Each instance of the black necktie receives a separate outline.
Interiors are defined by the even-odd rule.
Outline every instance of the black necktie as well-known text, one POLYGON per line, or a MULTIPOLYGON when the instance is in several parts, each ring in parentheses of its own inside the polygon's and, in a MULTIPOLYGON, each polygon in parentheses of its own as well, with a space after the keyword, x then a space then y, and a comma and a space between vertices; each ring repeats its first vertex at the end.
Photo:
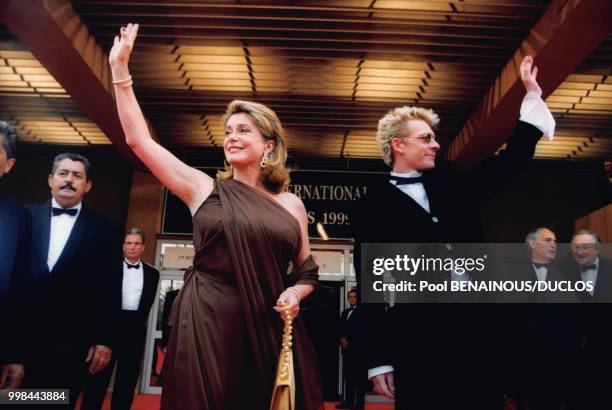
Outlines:
POLYGON ((420 183, 424 182, 422 176, 416 177, 409 177, 391 176, 390 179, 392 181, 396 181, 396 186, 413 184, 416 183, 420 183))
POLYGON ((52 207, 52 214, 53 216, 57 216, 63 214, 67 214, 71 216, 76 216, 78 212, 78 209, 74 208, 72 209, 68 209, 52 207))
POLYGON ((540 269, 538 268, 544 267, 548 268, 548 264, 546 263, 542 263, 532 262, 536 269, 540 269))
POLYGON ((584 272, 591 269, 596 270, 597 267, 596 264, 589 264, 591 265, 580 266, 580 271, 583 272, 584 272))
POLYGON ((131 265, 133 264, 131 264, 126 261, 125 263, 126 263, 128 269, 135 268, 133 269, 138 269, 140 268, 140 264, 139 263, 137 264, 131 265))

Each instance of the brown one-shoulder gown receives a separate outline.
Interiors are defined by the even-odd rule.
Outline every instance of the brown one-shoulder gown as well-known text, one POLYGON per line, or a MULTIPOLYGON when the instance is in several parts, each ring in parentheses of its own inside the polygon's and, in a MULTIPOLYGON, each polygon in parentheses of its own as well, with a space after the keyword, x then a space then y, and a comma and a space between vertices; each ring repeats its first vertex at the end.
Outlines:
MULTIPOLYGON (((162 374, 163 391, 160 408, 168 410, 267 410, 269 406, 280 349, 282 322, 277 312, 272 309, 280 293, 288 286, 298 283, 317 284, 318 267, 311 256, 290 274, 286 274, 289 264, 301 249, 301 238, 299 225, 295 217, 273 199, 245 184, 235 180, 215 181, 215 188, 193 216, 195 257, 192 270, 186 272, 184 285, 173 306, 170 323, 172 327, 162 374)), ((296 380, 296 410, 323 410, 323 402, 318 362, 302 321, 298 317, 294 322, 294 361, 296 380)))

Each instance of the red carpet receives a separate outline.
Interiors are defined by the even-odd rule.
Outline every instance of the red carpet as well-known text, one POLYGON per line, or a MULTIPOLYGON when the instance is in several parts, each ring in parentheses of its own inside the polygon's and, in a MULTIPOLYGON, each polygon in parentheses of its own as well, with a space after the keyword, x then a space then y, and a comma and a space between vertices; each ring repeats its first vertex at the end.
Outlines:
MULTIPOLYGON (((141 394, 136 396, 131 410, 158 410, 160 405, 160 396, 158 395, 141 394)), ((393 405, 391 404, 366 404, 365 410, 393 410, 393 405)), ((325 406, 325 410, 335 410, 335 406, 336 402, 326 402, 325 406)), ((103 406, 103 410, 110 410, 110 395, 108 395, 103 406)), ((244 409, 247 410, 260 410, 258 409, 244 409)), ((260 409, 264 410, 268 409, 260 409)))

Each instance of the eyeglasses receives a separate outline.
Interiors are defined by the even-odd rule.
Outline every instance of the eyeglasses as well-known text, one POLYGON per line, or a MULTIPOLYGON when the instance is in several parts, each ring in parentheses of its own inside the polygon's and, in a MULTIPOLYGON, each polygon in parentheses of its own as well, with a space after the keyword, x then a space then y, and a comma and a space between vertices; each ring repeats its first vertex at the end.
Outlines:
POLYGON ((572 250, 576 251, 580 250, 583 251, 587 251, 595 248, 596 246, 596 244, 582 244, 578 245, 571 245, 572 250))
POLYGON ((401 140, 406 139, 419 139, 423 140, 427 144, 431 142, 431 141, 438 142, 438 138, 434 134, 430 133, 426 133, 418 136, 395 136, 401 140))

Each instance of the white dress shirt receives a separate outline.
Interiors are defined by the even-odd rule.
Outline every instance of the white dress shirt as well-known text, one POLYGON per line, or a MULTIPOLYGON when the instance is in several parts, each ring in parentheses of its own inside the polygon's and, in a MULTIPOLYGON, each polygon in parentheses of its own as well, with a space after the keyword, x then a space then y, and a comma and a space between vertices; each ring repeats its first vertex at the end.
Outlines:
MULTIPOLYGON (((67 214, 63 214, 56 216, 51 215, 50 232, 49 246, 47 262, 50 273, 52 271, 60 256, 70 236, 72 230, 82 208, 82 203, 80 203, 74 207, 67 209, 77 209, 77 214, 73 216, 67 214)), ((52 198, 51 203, 53 208, 63 208, 52 198)))
POLYGON ((591 291, 588 291, 591 296, 595 295, 594 294, 596 282, 597 281, 599 262, 599 258, 597 258, 594 264, 595 264, 595 268, 594 269, 592 268, 585 271, 580 270, 582 281, 586 281, 584 282, 590 281, 593 283, 593 287, 591 291))
POLYGON ((143 289, 144 281, 144 277, 143 264, 140 260, 136 263, 132 263, 124 260, 123 267, 122 298, 122 310, 134 311, 138 310, 139 305, 143 289), (137 268, 128 268, 127 263, 140 266, 137 268))
MULTIPOLYGON (((394 185, 404 193, 408 195, 424 209, 430 214, 430 208, 428 198, 424 186, 422 182, 401 185, 397 186, 397 181, 391 180, 390 183, 394 185)), ((390 172, 391 176, 394 176, 408 178, 419 177, 423 174, 419 171, 413 171, 406 173, 402 173, 390 172)))
POLYGON ((541 266, 538 268, 537 269, 535 265, 532 265, 535 271, 538 281, 546 281, 548 268, 545 266, 541 266))
MULTIPOLYGON (((520 110, 520 120, 536 127, 542 132, 544 137, 552 141, 556 124, 553 116, 543 100, 534 92, 528 92, 523 99, 520 110)), ((412 183, 414 184, 401 185, 397 187, 410 197, 430 214, 430 207, 427 195, 424 187, 422 183, 412 183)), ((368 378, 370 379, 378 375, 394 371, 392 366, 385 365, 374 368, 368 370, 368 378)), ((417 171, 413 171, 408 173, 399 173, 391 172, 391 176, 410 177, 417 177, 421 176, 421 172, 417 171)), ((536 274, 539 280, 545 280, 547 271, 546 268, 542 267, 543 275, 544 279, 540 279, 540 274, 536 268, 536 274)), ((463 280, 470 280, 470 277, 454 278, 452 279, 463 280)), ((394 185, 396 185, 396 181, 389 181, 394 185)))

